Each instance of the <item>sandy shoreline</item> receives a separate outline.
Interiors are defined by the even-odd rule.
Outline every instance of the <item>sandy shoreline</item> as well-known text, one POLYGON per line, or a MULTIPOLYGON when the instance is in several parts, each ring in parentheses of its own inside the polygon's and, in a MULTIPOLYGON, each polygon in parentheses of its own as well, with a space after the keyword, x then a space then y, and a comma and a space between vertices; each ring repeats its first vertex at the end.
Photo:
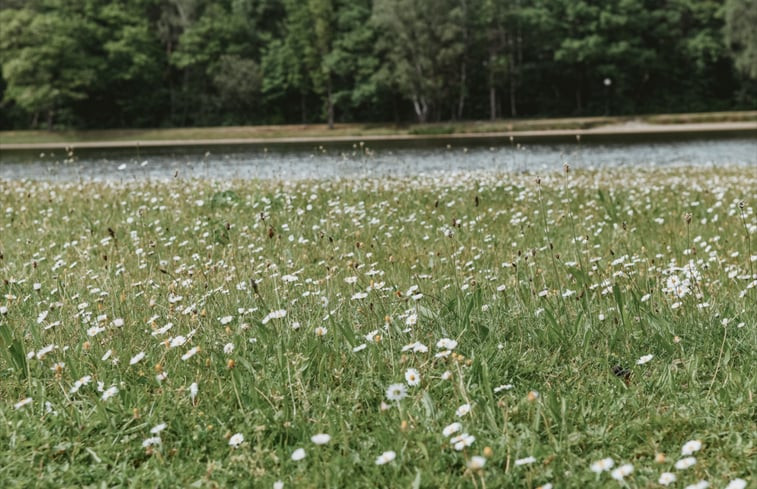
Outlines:
POLYGON ((412 141, 456 139, 474 140, 481 139, 510 139, 519 142, 527 141, 532 142, 576 139, 579 135, 582 141, 587 141, 627 137, 682 136, 691 136, 724 135, 731 134, 757 138, 757 122, 688 123, 678 124, 653 124, 636 122, 581 129, 535 130, 460 133, 431 135, 397 134, 379 135, 355 135, 288 137, 244 138, 188 139, 95 141, 0 144, 0 151, 29 150, 45 150, 71 148, 90 149, 153 147, 208 146, 229 145, 264 145, 326 143, 341 142, 412 141))

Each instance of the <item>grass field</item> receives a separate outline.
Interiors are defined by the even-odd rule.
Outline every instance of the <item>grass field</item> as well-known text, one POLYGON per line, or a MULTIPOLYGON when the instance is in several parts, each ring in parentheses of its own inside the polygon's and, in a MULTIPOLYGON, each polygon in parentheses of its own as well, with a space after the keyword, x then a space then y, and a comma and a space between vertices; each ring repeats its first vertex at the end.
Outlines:
POLYGON ((656 487, 725 488, 755 487, 757 358, 757 176, 751 167, 492 175, 487 173, 401 179, 298 182, 230 182, 186 181, 109 184, 0 181, 0 440, 0 487, 304 487, 521 488, 656 487))
POLYGON ((338 124, 331 130, 324 124, 219 127, 94 130, 56 130, 0 131, 0 144, 123 141, 151 141, 170 140, 174 141, 236 139, 323 138, 405 135, 432 136, 455 134, 495 133, 499 132, 588 129, 596 127, 632 122, 661 125, 696 123, 751 122, 757 121, 757 110, 736 112, 722 112, 593 117, 540 119, 508 119, 493 121, 468 121, 440 123, 396 125, 388 124, 338 124))

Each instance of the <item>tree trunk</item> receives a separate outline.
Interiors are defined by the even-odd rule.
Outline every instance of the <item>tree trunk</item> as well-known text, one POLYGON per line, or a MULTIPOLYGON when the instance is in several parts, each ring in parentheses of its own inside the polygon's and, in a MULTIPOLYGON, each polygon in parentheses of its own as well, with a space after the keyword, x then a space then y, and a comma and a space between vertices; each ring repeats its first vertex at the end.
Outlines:
POLYGON ((400 123, 400 118, 397 100, 397 97, 395 93, 392 93, 392 109, 395 126, 399 127, 400 123))
POLYGON ((413 103, 416 115, 419 123, 426 123, 428 114, 428 106, 426 102, 424 97, 413 96, 413 103))
POLYGON ((46 122, 48 130, 52 130, 53 125, 54 111, 52 109, 47 112, 47 118, 46 122))
POLYGON ((496 89, 493 84, 490 83, 489 92, 490 114, 490 120, 496 120, 496 89))
POLYGON ((457 119, 462 119, 465 99, 467 72, 467 59, 468 37, 468 12, 466 0, 462 0, 461 4, 463 11, 464 22, 463 37, 463 47, 461 68, 460 81, 460 91, 457 112, 457 119))
POLYGON ((515 84, 515 77, 513 72, 512 65, 508 70, 509 78, 509 89, 510 105, 511 117, 517 117, 516 97, 515 84))
POLYGON ((496 96, 495 73, 495 69, 494 69, 496 57, 494 48, 490 46, 488 67, 489 69, 488 78, 489 92, 490 120, 495 121, 497 112, 496 107, 496 96))
POLYGON ((306 105, 306 95, 304 91, 302 91, 300 95, 301 95, 300 100, 300 104, 302 123, 304 126, 307 122, 306 105))
POLYGON ((465 99, 466 85, 467 73, 465 60, 463 60, 461 68, 461 74, 460 91, 458 104, 457 111, 457 119, 462 119, 465 99))
POLYGON ((516 96, 516 59, 515 52, 516 48, 515 43, 516 41, 511 33, 508 37, 508 54, 507 52, 508 60, 508 69, 509 89, 510 107, 511 117, 517 117, 516 96))
POLYGON ((334 106, 332 94, 332 85, 331 78, 329 75, 327 78, 327 111, 328 129, 334 129, 334 106))

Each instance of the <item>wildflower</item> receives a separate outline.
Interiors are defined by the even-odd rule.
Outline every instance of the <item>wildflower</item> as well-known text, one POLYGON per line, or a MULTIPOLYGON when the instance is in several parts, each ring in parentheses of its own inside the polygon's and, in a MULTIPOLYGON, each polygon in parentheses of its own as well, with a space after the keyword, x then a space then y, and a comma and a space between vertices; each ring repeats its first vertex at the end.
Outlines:
POLYGON ((448 370, 441 375, 441 379, 444 380, 448 380, 452 378, 452 372, 448 370))
POLYGON ((105 331, 105 327, 94 326, 92 327, 91 327, 87 330, 87 334, 90 338, 95 336, 101 332, 105 331))
POLYGON ((150 334, 153 336, 158 336, 163 334, 170 330, 173 326, 173 323, 168 323, 162 327, 157 329, 150 334))
POLYGON ((151 429, 150 432, 152 434, 158 434, 162 431, 167 427, 166 423, 160 423, 151 429))
POLYGON ((73 394, 77 392, 83 386, 88 384, 91 380, 92 379, 90 375, 86 375, 79 379, 74 382, 74 384, 70 390, 70 394, 73 394))
POLYGON ((400 401, 407 396, 407 389, 404 384, 396 383, 389 386, 386 391, 386 396, 389 401, 400 401))
POLYGON ((467 415, 470 411, 472 406, 468 403, 466 403, 457 408, 456 412, 456 416, 461 417, 467 415))
POLYGON ((54 350, 57 347, 53 344, 49 344, 38 351, 36 353, 36 358, 40 360, 44 358, 47 354, 54 350))
POLYGON ((419 372, 414 368, 408 368, 405 373, 405 377, 406 381, 409 386, 415 386, 419 385, 421 380, 419 372))
POLYGON ((320 326, 315 328, 315 332, 316 336, 322 337, 326 335, 328 331, 328 329, 322 326, 320 326))
POLYGON ((224 353, 228 355, 232 353, 233 353, 235 346, 233 343, 227 343, 224 347, 223 349, 224 353))
POLYGON ((284 488, 284 484, 283 481, 279 480, 277 480, 273 485, 273 489, 282 489, 284 488))
POLYGON ((50 370, 57 372, 55 373, 60 373, 65 367, 65 362, 57 362, 51 366, 50 370))
POLYGON ((225 317, 221 317, 219 321, 220 321, 221 325, 226 325, 230 323, 233 319, 233 317, 231 316, 223 316, 225 317))
POLYGON ((551 483, 547 483, 543 485, 537 487, 537 489, 553 489, 553 485, 551 483))
POLYGON ((367 343, 363 343, 357 346, 352 349, 353 353, 356 353, 363 350, 367 347, 367 343))
POLYGON ((388 463, 392 461, 396 458, 396 453, 393 451, 386 451, 376 458, 375 464, 378 465, 383 465, 388 463))
POLYGON ((196 382, 194 382, 189 386, 190 396, 191 400, 194 402, 198 393, 198 386, 196 382))
POLYGON ((605 458, 591 464, 590 470, 598 474, 610 470, 614 466, 614 462, 612 458, 605 458))
POLYGON ((513 385, 511 384, 504 384, 494 388, 494 393, 498 393, 504 390, 509 390, 513 388, 513 385))
POLYGON ((311 440, 314 444, 319 445, 324 445, 328 443, 330 441, 331 437, 330 435, 324 433, 321 433, 311 436, 311 440))
POLYGON ((532 456, 531 456, 526 457, 521 459, 517 459, 515 462, 515 466, 518 466, 530 464, 536 462, 536 458, 532 456))
POLYGON ((19 409, 31 403, 34 400, 30 397, 28 397, 14 404, 14 409, 18 410, 19 409))
POLYGON ((450 441, 456 451, 462 451, 466 447, 470 447, 475 441, 475 437, 466 433, 453 437, 450 441))
POLYGON ((621 481, 632 473, 634 469, 633 465, 629 464, 624 464, 613 470, 612 470, 611 474, 612 478, 618 481, 621 481))
POLYGON ((485 466, 486 462, 486 458, 482 456, 473 456, 467 463, 467 467, 472 470, 480 470, 485 466))
POLYGON ((413 326, 418 323, 417 322, 418 317, 417 314, 410 314, 405 320, 405 324, 408 326, 413 326))
POLYGON ((145 356, 145 352, 141 352, 137 354, 130 359, 129 365, 133 365, 137 363, 142 360, 145 356))
POLYGON ((303 448, 299 448, 295 450, 294 451, 291 456, 291 460, 295 461, 299 461, 303 460, 306 456, 306 452, 303 448))
POLYGON ((117 318, 113 320, 112 325, 115 327, 123 327, 124 323, 124 320, 121 318, 117 318))
POLYGON ((193 356, 199 351, 199 347, 193 347, 184 354, 181 358, 184 362, 185 361, 189 359, 193 356))
POLYGON ((726 485, 725 489, 742 489, 746 488, 747 484, 745 480, 740 478, 736 478, 736 479, 731 480, 727 486, 726 485))
POLYGON ((710 485, 711 484, 707 481, 705 480, 701 480, 693 484, 688 485, 683 489, 707 489, 710 485))
POLYGON ((145 439, 142 443, 142 447, 147 448, 154 445, 159 445, 163 442, 159 436, 154 436, 156 437, 152 437, 145 439))
POLYGON ((460 422, 455 422, 445 427, 442 432, 445 437, 449 437, 453 434, 461 430, 462 426, 460 422))
POLYGON ((649 355, 645 355, 639 358, 636 363, 638 365, 642 365, 652 360, 653 356, 652 354, 647 354, 649 355))
POLYGON ((279 319, 285 317, 287 312, 283 309, 279 310, 277 310, 269 312, 262 320, 262 324, 266 324, 272 319, 279 319))
POLYGON ((101 399, 104 401, 106 401, 117 394, 119 392, 117 387, 115 386, 111 386, 103 392, 101 399))
POLYGON ((701 440, 690 440, 685 443, 682 448, 681 453, 683 455, 691 455, 696 452, 700 450, 702 446, 701 440))
POLYGON ((676 469, 680 470, 684 470, 689 468, 696 464, 696 458, 691 456, 678 460, 674 465, 676 469))
POLYGON ((368 295, 368 294, 364 292, 360 292, 352 295, 351 298, 353 300, 360 300, 365 299, 368 295))
POLYGON ((442 349, 451 350, 455 349, 458 344, 459 343, 455 340, 447 338, 442 338, 437 342, 436 346, 438 349, 442 349))
POLYGON ((237 433, 230 437, 229 442, 229 446, 234 447, 232 448, 237 448, 242 444, 244 440, 244 436, 241 433, 237 433))
POLYGON ((660 476, 658 480, 658 483, 662 485, 667 486, 671 484, 676 481, 677 478, 676 478, 675 474, 669 472, 665 472, 660 475, 660 476))
POLYGON ((176 337, 175 337, 170 340, 169 341, 169 347, 171 348, 175 348, 179 346, 181 346, 186 343, 187 339, 184 336, 180 335, 176 337))

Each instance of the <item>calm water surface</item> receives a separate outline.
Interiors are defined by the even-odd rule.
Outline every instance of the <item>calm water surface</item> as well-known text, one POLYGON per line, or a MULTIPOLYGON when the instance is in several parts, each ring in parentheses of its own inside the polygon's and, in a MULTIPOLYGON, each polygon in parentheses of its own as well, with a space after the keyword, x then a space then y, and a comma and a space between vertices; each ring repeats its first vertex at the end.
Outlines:
POLYGON ((91 180, 127 180, 189 178, 235 179, 303 179, 377 177, 394 177, 462 171, 514 172, 559 169, 566 162, 575 168, 643 167, 648 168, 675 165, 717 166, 726 165, 754 166, 757 172, 757 138, 752 138, 613 143, 601 144, 514 144, 502 139, 483 140, 415 141, 358 144, 344 143, 255 146, 232 146, 98 150, 77 150, 71 159, 63 150, 40 152, 3 152, 0 156, 0 179, 91 180))

